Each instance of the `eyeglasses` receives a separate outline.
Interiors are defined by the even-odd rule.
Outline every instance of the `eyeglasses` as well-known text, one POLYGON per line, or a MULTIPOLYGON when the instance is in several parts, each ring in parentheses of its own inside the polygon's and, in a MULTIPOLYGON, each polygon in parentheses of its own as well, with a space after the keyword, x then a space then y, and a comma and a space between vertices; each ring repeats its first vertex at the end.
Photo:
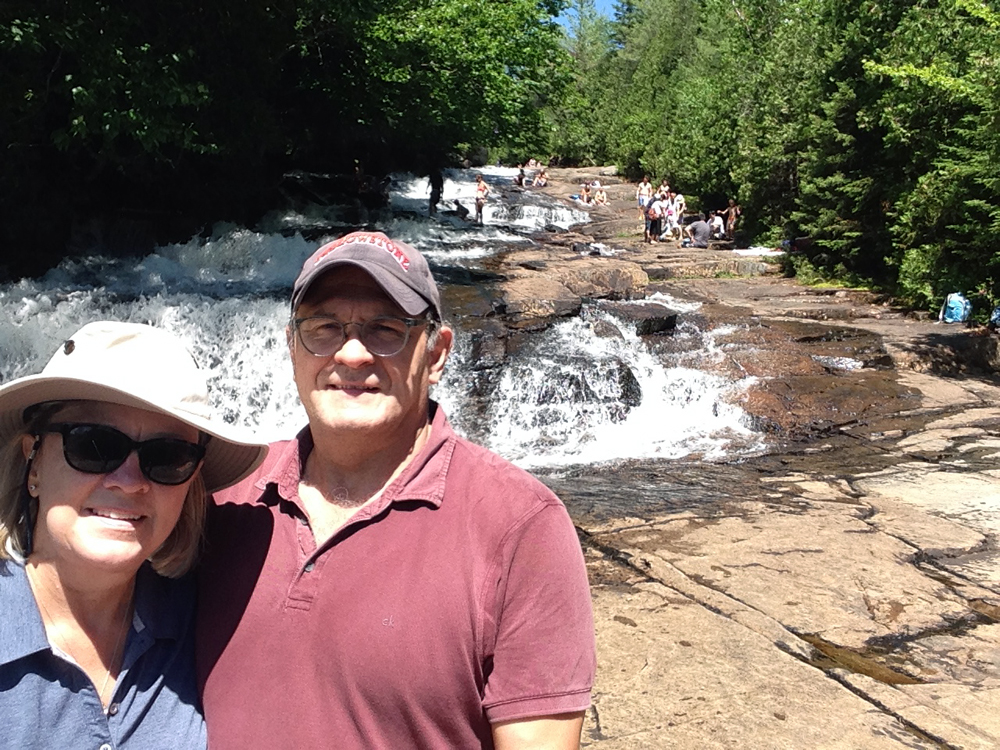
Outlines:
POLYGON ((359 340, 371 354, 383 357, 391 357, 401 352, 407 344, 411 328, 430 323, 428 318, 419 319, 384 316, 371 319, 362 323, 353 322, 343 323, 330 316, 313 316, 294 320, 293 325, 305 349, 316 356, 329 356, 338 351, 345 341, 347 328, 352 325, 359 329, 359 340))
POLYGON ((49 425, 43 432, 61 434, 63 439, 63 452, 66 463, 75 470, 90 474, 106 474, 114 471, 124 463, 133 450, 138 454, 140 470, 146 478, 155 483, 165 485, 179 485, 190 479, 198 469, 206 451, 205 445, 197 444, 176 438, 155 438, 138 442, 116 429, 106 425, 78 423, 64 423, 49 425))

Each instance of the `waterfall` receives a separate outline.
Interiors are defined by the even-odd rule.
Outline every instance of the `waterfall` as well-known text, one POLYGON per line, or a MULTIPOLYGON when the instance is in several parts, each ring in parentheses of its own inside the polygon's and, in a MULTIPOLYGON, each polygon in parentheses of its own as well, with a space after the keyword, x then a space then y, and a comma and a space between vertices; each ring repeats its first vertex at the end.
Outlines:
MULTIPOLYGON (((59 343, 87 322, 106 318, 154 324, 179 334, 208 374, 215 408, 230 422, 257 429, 267 440, 290 436, 306 422, 293 385, 285 335, 289 291, 302 263, 322 240, 308 241, 288 228, 306 214, 274 212, 258 231, 221 224, 209 237, 163 247, 143 258, 91 257, 67 260, 42 277, 0 286, 0 382, 40 371, 59 343)), ((557 466, 632 457, 674 458, 694 454, 717 458, 760 447, 738 404, 738 395, 750 381, 733 381, 699 368, 698 355, 664 361, 628 323, 590 309, 581 318, 564 321, 531 338, 497 369, 485 373, 470 358, 470 330, 476 319, 457 320, 456 346, 445 379, 435 392, 459 430, 526 467, 557 466)), ((397 208, 378 219, 377 227, 424 250, 437 271, 475 264, 494 252, 515 250, 529 241, 508 227, 456 225, 449 219, 433 220, 397 208)), ((551 201, 545 211, 533 211, 545 196, 532 195, 530 207, 537 229, 567 209, 551 201)), ((465 195, 473 181, 463 172, 450 172, 444 194, 465 195)), ((420 191, 416 178, 398 178, 393 205, 420 191)), ((701 336, 700 355, 711 361, 712 335, 687 328, 682 335, 701 336)), ((685 310, 684 302, 662 299, 675 310, 685 310)), ((330 238, 344 232, 331 226, 330 238)), ((307 212, 312 222, 323 212, 307 212)))

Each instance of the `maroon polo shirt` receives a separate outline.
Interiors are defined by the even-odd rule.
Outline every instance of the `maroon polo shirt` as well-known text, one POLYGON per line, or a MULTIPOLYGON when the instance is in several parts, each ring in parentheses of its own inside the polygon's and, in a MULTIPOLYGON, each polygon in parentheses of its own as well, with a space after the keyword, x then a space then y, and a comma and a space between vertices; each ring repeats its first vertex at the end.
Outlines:
POLYGON ((429 442, 384 493, 317 549, 297 493, 301 469, 313 443, 307 428, 295 440, 273 444, 267 461, 249 479, 216 495, 201 574, 198 634, 198 667, 211 750, 264 747, 421 748, 493 748, 490 723, 580 711, 588 708, 595 669, 595 646, 590 594, 580 545, 564 505, 541 483, 500 457, 455 435, 440 407, 435 407, 429 442))

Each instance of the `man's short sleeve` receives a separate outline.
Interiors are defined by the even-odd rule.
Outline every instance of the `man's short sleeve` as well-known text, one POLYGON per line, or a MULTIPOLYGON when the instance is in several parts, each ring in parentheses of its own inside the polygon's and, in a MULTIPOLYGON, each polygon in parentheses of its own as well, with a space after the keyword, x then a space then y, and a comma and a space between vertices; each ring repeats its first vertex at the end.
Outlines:
POLYGON ((596 668, 595 640, 590 592, 582 551, 572 523, 563 505, 554 500, 510 533, 501 557, 503 569, 498 571, 499 587, 496 605, 496 633, 492 672, 488 675, 483 704, 490 723, 583 711, 590 706, 590 693, 596 668))

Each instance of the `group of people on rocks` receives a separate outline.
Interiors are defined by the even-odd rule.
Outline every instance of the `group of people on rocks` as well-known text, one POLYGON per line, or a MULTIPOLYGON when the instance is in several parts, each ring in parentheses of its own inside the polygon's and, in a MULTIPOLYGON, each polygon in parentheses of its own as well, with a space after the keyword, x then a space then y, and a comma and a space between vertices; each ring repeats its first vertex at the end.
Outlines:
POLYGON ((579 201, 589 205, 602 206, 608 205, 609 199, 606 190, 598 180, 584 182, 579 193, 576 197, 579 201))
POLYGON ((644 238, 647 243, 665 241, 669 239, 682 241, 683 225, 683 217, 686 210, 686 200, 682 194, 672 189, 667 180, 663 179, 658 187, 654 187, 647 174, 637 187, 636 194, 637 205, 644 224, 644 238))
POLYGON ((729 199, 729 204, 723 211, 713 211, 708 214, 698 214, 696 221, 685 226, 684 218, 687 207, 683 194, 671 188, 666 177, 655 187, 646 174, 636 188, 637 207, 644 227, 644 239, 646 243, 662 242, 671 240, 698 248, 707 248, 710 239, 733 239, 741 210, 733 199, 729 199))
POLYGON ((519 187, 546 187, 548 183, 548 176, 545 168, 541 168, 539 172, 532 177, 527 174, 524 167, 518 165, 519 173, 514 179, 515 184, 519 187))

